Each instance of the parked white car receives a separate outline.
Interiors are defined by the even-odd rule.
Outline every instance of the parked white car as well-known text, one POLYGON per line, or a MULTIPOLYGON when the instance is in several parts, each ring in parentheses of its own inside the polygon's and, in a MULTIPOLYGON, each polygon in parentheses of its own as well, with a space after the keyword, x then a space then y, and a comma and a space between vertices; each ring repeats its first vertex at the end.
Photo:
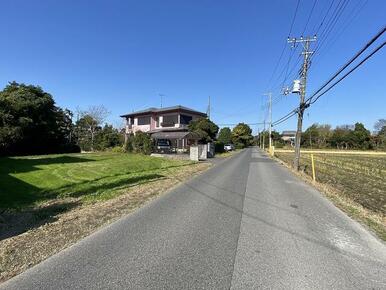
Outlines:
POLYGON ((231 151, 235 149, 234 145, 232 144, 225 144, 224 146, 224 150, 227 151, 231 151))

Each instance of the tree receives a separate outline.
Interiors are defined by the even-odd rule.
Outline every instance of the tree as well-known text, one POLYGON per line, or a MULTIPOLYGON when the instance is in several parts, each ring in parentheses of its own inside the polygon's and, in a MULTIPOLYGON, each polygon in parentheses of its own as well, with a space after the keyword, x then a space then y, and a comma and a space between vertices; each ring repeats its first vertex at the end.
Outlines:
POLYGON ((76 150, 71 137, 72 125, 72 113, 68 110, 64 110, 56 106, 53 97, 38 86, 20 84, 16 82, 11 82, 0 93, 0 155, 12 155, 41 154, 65 152, 76 150))
POLYGON ((97 125, 97 122, 89 115, 83 115, 76 123, 76 132, 77 140, 78 144, 83 151, 93 151, 94 149, 94 139, 97 131, 102 129, 101 128, 101 127, 97 125))
POLYGON ((328 146, 332 134, 331 130, 331 126, 327 124, 321 125, 317 123, 316 123, 312 125, 304 132, 302 139, 302 146, 318 148, 324 148, 328 146))
POLYGON ((359 149, 371 149, 371 144, 370 140, 371 136, 370 131, 366 129, 362 123, 356 123, 353 131, 350 132, 350 140, 353 147, 359 149))
POLYGON ((153 142, 149 135, 141 131, 137 131, 135 135, 131 136, 129 139, 130 146, 127 147, 135 153, 139 153, 146 154, 148 155, 151 154, 153 147, 153 142))
POLYGON ((101 125, 109 114, 108 110, 102 105, 97 106, 93 106, 89 107, 86 111, 79 110, 78 114, 80 118, 77 122, 77 131, 78 137, 83 145, 89 144, 90 150, 94 152, 94 142, 97 131, 101 129, 101 125))
POLYGON ((378 147, 381 148, 386 149, 386 125, 384 125, 379 131, 377 135, 378 136, 376 136, 379 141, 378 147))
POLYGON ((376 132, 378 132, 382 130, 382 128, 386 126, 386 119, 380 119, 375 123, 374 128, 376 132))
POLYGON ((103 128, 97 132, 96 136, 95 137, 95 148, 98 150, 104 150, 108 148, 112 148, 118 146, 122 146, 123 144, 123 136, 119 131, 119 130, 115 128, 111 125, 105 124, 103 128))
POLYGON ((200 138, 199 142, 204 143, 213 142, 216 138, 219 128, 217 125, 207 118, 200 118, 190 122, 188 126, 189 130, 190 131, 196 133, 200 136, 200 138))
MULTIPOLYGON (((280 148, 278 147, 283 147, 284 143, 284 142, 281 137, 280 133, 274 130, 271 133, 273 144, 273 146, 277 147, 280 148)), ((268 141, 269 143, 269 140, 268 141)))
POLYGON ((232 142, 232 132, 230 128, 228 127, 223 127, 219 132, 217 140, 220 142, 222 142, 224 144, 228 144, 232 142))
POLYGON ((238 125, 233 128, 232 135, 232 140, 236 147, 239 148, 244 148, 250 145, 253 139, 252 132, 251 128, 246 124, 242 123, 239 123, 238 125))
POLYGON ((332 147, 336 147, 338 149, 348 149, 351 143, 350 137, 350 133, 352 130, 350 125, 342 125, 344 126, 339 126, 334 130, 330 139, 330 142, 332 147))

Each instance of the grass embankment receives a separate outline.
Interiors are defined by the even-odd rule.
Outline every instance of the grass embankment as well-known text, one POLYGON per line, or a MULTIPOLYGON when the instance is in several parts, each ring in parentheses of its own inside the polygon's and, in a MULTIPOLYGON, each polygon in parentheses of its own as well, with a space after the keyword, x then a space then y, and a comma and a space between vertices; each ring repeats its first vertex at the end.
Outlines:
POLYGON ((157 158, 140 155, 111 153, 80 154, 54 155, 24 157, 0 158, 0 208, 21 208, 41 202, 58 198, 71 197, 82 197, 82 201, 99 200, 108 199, 119 193, 119 189, 132 185, 167 177, 165 170, 169 170, 190 164, 192 162, 157 158))
MULTIPOLYGON (((370 153, 368 154, 352 152, 350 155, 346 152, 340 154, 336 151, 333 153, 327 151, 323 153, 313 153, 315 162, 317 186, 339 207, 352 217, 360 221, 368 226, 376 232, 381 239, 386 240, 386 154, 376 154, 370 153)), ((312 176, 311 159, 309 152, 302 152, 301 159, 302 168, 308 176, 312 176)), ((292 164, 294 152, 276 151, 275 156, 288 164, 292 164)))
POLYGON ((140 155, 112 153, 95 153, 93 154, 73 154, 4 158, 0 158, 0 282, 5 280, 19 273, 67 247, 101 227, 140 207, 150 200, 165 192, 182 181, 186 180, 208 168, 209 163, 194 163, 190 161, 166 159, 140 155))

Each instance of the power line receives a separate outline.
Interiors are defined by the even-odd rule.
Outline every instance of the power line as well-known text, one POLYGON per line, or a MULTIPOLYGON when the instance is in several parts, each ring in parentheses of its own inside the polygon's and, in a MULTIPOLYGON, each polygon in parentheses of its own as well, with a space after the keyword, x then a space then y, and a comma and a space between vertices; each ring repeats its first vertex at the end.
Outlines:
MULTIPOLYGON (((325 20, 331 9, 334 3, 334 0, 331 0, 330 6, 328 8, 318 28, 316 32, 314 33, 317 34, 318 34, 319 31, 323 25, 325 20)), ((314 29, 312 30, 315 30, 315 26, 314 29)))
POLYGON ((308 104, 310 105, 316 102, 319 98, 325 94, 344 79, 350 74, 354 71, 366 61, 370 58, 381 49, 386 45, 386 41, 380 45, 373 51, 367 56, 359 63, 354 67, 351 69, 344 75, 340 78, 332 85, 322 93, 319 95, 313 100, 311 96, 307 101, 309 102, 308 104))
POLYGON ((353 62, 369 47, 386 31, 386 26, 385 26, 361 49, 344 65, 326 82, 309 98, 311 98, 313 97, 317 94, 325 87, 336 77, 353 62))
MULTIPOLYGON (((324 54, 330 50, 334 45, 343 33, 350 25, 355 19, 359 14, 367 3, 368 1, 369 0, 365 0, 362 2, 359 0, 356 6, 355 5, 344 22, 340 27, 344 27, 342 29, 335 34, 329 43, 328 46, 323 49, 320 49, 319 53, 313 57, 313 59, 317 58, 319 63, 322 54, 321 51, 324 54)), ((313 65, 315 65, 315 61, 314 60, 313 65)))
POLYGON ((281 123, 282 123, 287 120, 293 116, 297 114, 297 109, 299 108, 296 108, 294 109, 290 112, 284 116, 279 119, 275 121, 274 121, 272 125, 275 126, 281 123))
POLYGON ((314 0, 314 3, 311 9, 311 11, 308 18, 302 33, 301 35, 304 35, 305 32, 311 18, 315 7, 318 1, 319 0, 314 0))
MULTIPOLYGON (((384 42, 375 49, 360 62, 356 66, 351 69, 344 75, 324 91, 320 94, 313 100, 314 97, 320 92, 330 83, 345 69, 353 62, 371 45, 386 31, 386 26, 385 26, 368 42, 367 42, 365 46, 361 49, 344 65, 327 81, 314 93, 305 101, 305 106, 307 107, 316 102, 321 96, 325 94, 354 71, 382 48, 385 46, 386 42, 384 42)), ((299 108, 297 107, 292 110, 288 113, 279 119, 273 122, 273 127, 287 120, 293 116, 298 112, 299 108)))
MULTIPOLYGON (((296 68, 300 61, 301 59, 299 54, 299 56, 295 63, 289 71, 289 69, 292 58, 295 53, 297 45, 297 43, 294 43, 293 50, 290 54, 288 59, 287 64, 283 69, 279 77, 279 79, 285 70, 285 75, 283 80, 279 86, 279 88, 283 88, 285 84, 291 75, 294 69, 296 68)), ((318 1, 319 0, 314 0, 314 1, 313 5, 311 9, 305 25, 303 29, 303 31, 301 35, 303 35, 307 28, 314 11, 316 5, 318 1)))
MULTIPOLYGON (((314 56, 310 59, 315 58, 316 54, 316 52, 319 52, 325 42, 337 23, 348 3, 349 3, 348 0, 340 0, 340 1, 335 8, 335 9, 325 28, 323 30, 319 39, 320 41, 316 47, 314 56)), ((317 54, 320 55, 320 54, 321 53, 317 54)))
MULTIPOLYGON (((269 86, 276 72, 284 54, 287 44, 285 43, 282 50, 279 58, 276 64, 271 76, 269 80, 268 85, 269 86)), ((297 14, 300 2, 300 0, 298 0, 297 3, 294 14, 289 31, 288 35, 289 37, 292 32, 292 31, 297 14)))
MULTIPOLYGON (((227 126, 235 126, 241 123, 226 123, 224 124, 217 124, 217 125, 222 127, 227 126)), ((264 122, 257 122, 255 123, 242 123, 250 126, 262 125, 266 123, 264 122)))

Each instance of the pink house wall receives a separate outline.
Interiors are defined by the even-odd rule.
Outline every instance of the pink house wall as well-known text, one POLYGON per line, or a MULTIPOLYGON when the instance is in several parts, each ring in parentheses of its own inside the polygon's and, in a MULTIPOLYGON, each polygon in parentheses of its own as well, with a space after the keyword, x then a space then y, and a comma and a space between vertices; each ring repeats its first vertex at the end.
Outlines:
POLYGON ((152 114, 151 116, 150 129, 150 130, 154 130, 156 127, 156 114, 152 114))

